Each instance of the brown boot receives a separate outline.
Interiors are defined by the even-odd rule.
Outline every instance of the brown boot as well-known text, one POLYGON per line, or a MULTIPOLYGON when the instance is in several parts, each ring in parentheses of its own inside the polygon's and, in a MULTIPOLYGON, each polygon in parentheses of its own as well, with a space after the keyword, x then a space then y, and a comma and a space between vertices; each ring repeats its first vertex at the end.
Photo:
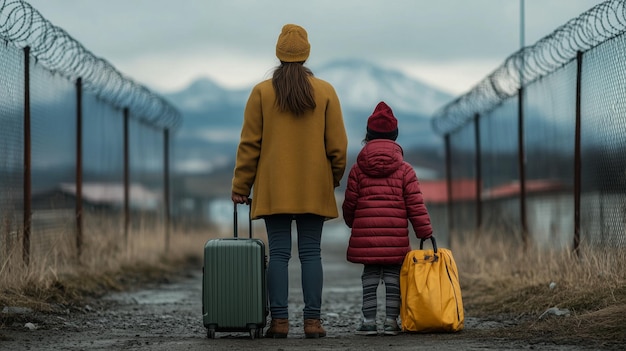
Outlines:
POLYGON ((321 323, 320 319, 305 319, 304 322, 304 329, 305 337, 308 338, 317 338, 324 337, 326 336, 326 332, 322 326, 321 323))
POLYGON ((288 333, 289 327, 289 322, 287 318, 282 319, 278 318, 276 319, 272 319, 269 329, 266 331, 265 336, 267 338, 286 338, 288 333))

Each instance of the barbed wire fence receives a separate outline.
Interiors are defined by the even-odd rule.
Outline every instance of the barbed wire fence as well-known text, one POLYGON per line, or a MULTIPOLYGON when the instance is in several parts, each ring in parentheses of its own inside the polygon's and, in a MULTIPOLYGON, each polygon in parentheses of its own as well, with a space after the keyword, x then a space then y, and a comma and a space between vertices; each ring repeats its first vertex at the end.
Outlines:
POLYGON ((433 129, 444 137, 447 157, 446 166, 448 189, 448 234, 477 230, 502 231, 521 239, 525 245, 532 244, 545 247, 572 247, 576 252, 582 243, 614 247, 626 246, 626 117, 626 64, 624 58, 626 43, 626 2, 622 0, 608 0, 566 23, 533 45, 521 49, 507 58, 504 63, 470 90, 436 112, 431 121, 433 129), (469 178, 476 191, 471 199, 458 197, 460 188, 469 178))
POLYGON ((0 84, 0 125, 0 264, 7 262, 14 247, 21 244, 23 260, 27 265, 34 251, 50 249, 51 243, 65 240, 72 242, 76 255, 80 257, 82 247, 84 215, 91 211, 99 211, 118 216, 123 227, 112 229, 127 237, 131 224, 131 212, 152 214, 152 221, 164 224, 166 233, 166 250, 169 244, 169 160, 172 133, 180 126, 181 114, 165 99, 142 85, 125 76, 106 60, 93 54, 62 29, 52 24, 27 2, 20 0, 0 0, 0 84))

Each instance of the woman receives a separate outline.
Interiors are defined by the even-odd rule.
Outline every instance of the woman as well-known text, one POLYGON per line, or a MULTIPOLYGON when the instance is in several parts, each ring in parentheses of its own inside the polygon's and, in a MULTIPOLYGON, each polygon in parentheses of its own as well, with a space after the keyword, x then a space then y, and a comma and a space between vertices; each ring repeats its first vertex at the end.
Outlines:
POLYGON ((288 264, 291 254, 291 223, 295 219, 298 238, 298 251, 302 273, 304 332, 307 338, 325 337, 326 333, 320 322, 323 276, 320 251, 322 228, 325 220, 339 217, 333 188, 338 187, 346 166, 347 138, 339 100, 333 87, 328 83, 313 76, 312 72, 304 66, 310 51, 307 33, 300 25, 288 24, 282 27, 276 46, 276 55, 280 62, 271 79, 259 83, 252 90, 246 106, 232 184, 232 202, 237 203, 248 203, 250 194, 254 189, 251 212, 253 219, 263 218, 266 225, 269 248, 269 263, 267 273, 271 321, 265 337, 286 338, 289 330, 288 291, 288 264))

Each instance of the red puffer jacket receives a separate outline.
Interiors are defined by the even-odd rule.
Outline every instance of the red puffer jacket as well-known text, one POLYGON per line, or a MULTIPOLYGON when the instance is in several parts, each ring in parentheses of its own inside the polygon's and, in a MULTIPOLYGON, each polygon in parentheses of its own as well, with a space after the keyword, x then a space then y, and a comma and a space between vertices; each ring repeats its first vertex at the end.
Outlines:
POLYGON ((368 141, 359 154, 357 160, 350 171, 342 209, 345 222, 352 230, 346 257, 350 262, 368 264, 402 264, 405 256, 411 249, 408 234, 409 219, 418 238, 429 238, 432 234, 430 218, 424 202, 417 177, 411 165, 404 161, 402 148, 394 141, 383 139, 368 141))

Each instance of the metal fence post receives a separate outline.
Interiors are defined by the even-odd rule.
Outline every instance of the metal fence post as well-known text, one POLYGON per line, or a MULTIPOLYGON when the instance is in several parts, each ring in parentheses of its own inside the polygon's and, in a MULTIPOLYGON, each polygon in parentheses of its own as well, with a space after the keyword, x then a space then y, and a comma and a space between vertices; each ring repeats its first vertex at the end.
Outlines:
POLYGON ((28 266, 30 262, 30 243, 32 216, 32 201, 31 196, 32 192, 31 165, 31 122, 30 99, 30 47, 26 46, 23 50, 24 54, 24 123, 23 127, 24 137, 24 156, 23 193, 23 262, 28 266))
POLYGON ((451 249, 453 245, 453 230, 454 226, 453 217, 453 209, 452 186, 452 164, 451 155, 450 134, 446 134, 444 137, 445 155, 446 181, 447 197, 448 219, 448 231, 449 243, 451 249))
POLYGON ((169 253, 170 241, 170 182, 169 151, 169 129, 166 128, 163 135, 164 139, 164 188, 164 204, 165 238, 165 251, 169 253))
POLYGON ((583 53, 578 50, 577 55, 576 93, 576 102, 575 111, 576 115, 575 128, 575 139, 574 182, 574 236, 573 249, 576 254, 579 255, 580 233, 580 215, 581 193, 581 79, 582 71, 583 53))
POLYGON ((476 154, 475 158, 476 180, 476 200, 476 227, 478 231, 482 226, 482 200, 481 196, 482 190, 482 173, 481 169, 482 165, 481 153, 480 134, 480 126, 479 124, 480 114, 476 113, 474 117, 475 131, 475 140, 476 154))
POLYGON ((124 192, 124 235, 126 244, 128 244, 129 235, 130 219, 130 207, 129 200, 130 196, 129 191, 130 181, 129 150, 129 109, 124 107, 123 114, 123 159, 124 168, 123 172, 124 192))
POLYGON ((82 79, 80 76, 76 81, 76 173, 75 177, 76 195, 75 211, 76 229, 76 243, 77 257, 79 261, 82 253, 83 233, 83 216, 82 187, 83 183, 82 164, 82 79))
POLYGON ((524 250, 525 252, 528 247, 528 230, 526 214, 526 187, 525 166, 526 160, 524 144, 524 115, 523 100, 524 90, 522 86, 518 91, 518 155, 519 173, 520 195, 520 218, 522 230, 522 238, 524 250))

